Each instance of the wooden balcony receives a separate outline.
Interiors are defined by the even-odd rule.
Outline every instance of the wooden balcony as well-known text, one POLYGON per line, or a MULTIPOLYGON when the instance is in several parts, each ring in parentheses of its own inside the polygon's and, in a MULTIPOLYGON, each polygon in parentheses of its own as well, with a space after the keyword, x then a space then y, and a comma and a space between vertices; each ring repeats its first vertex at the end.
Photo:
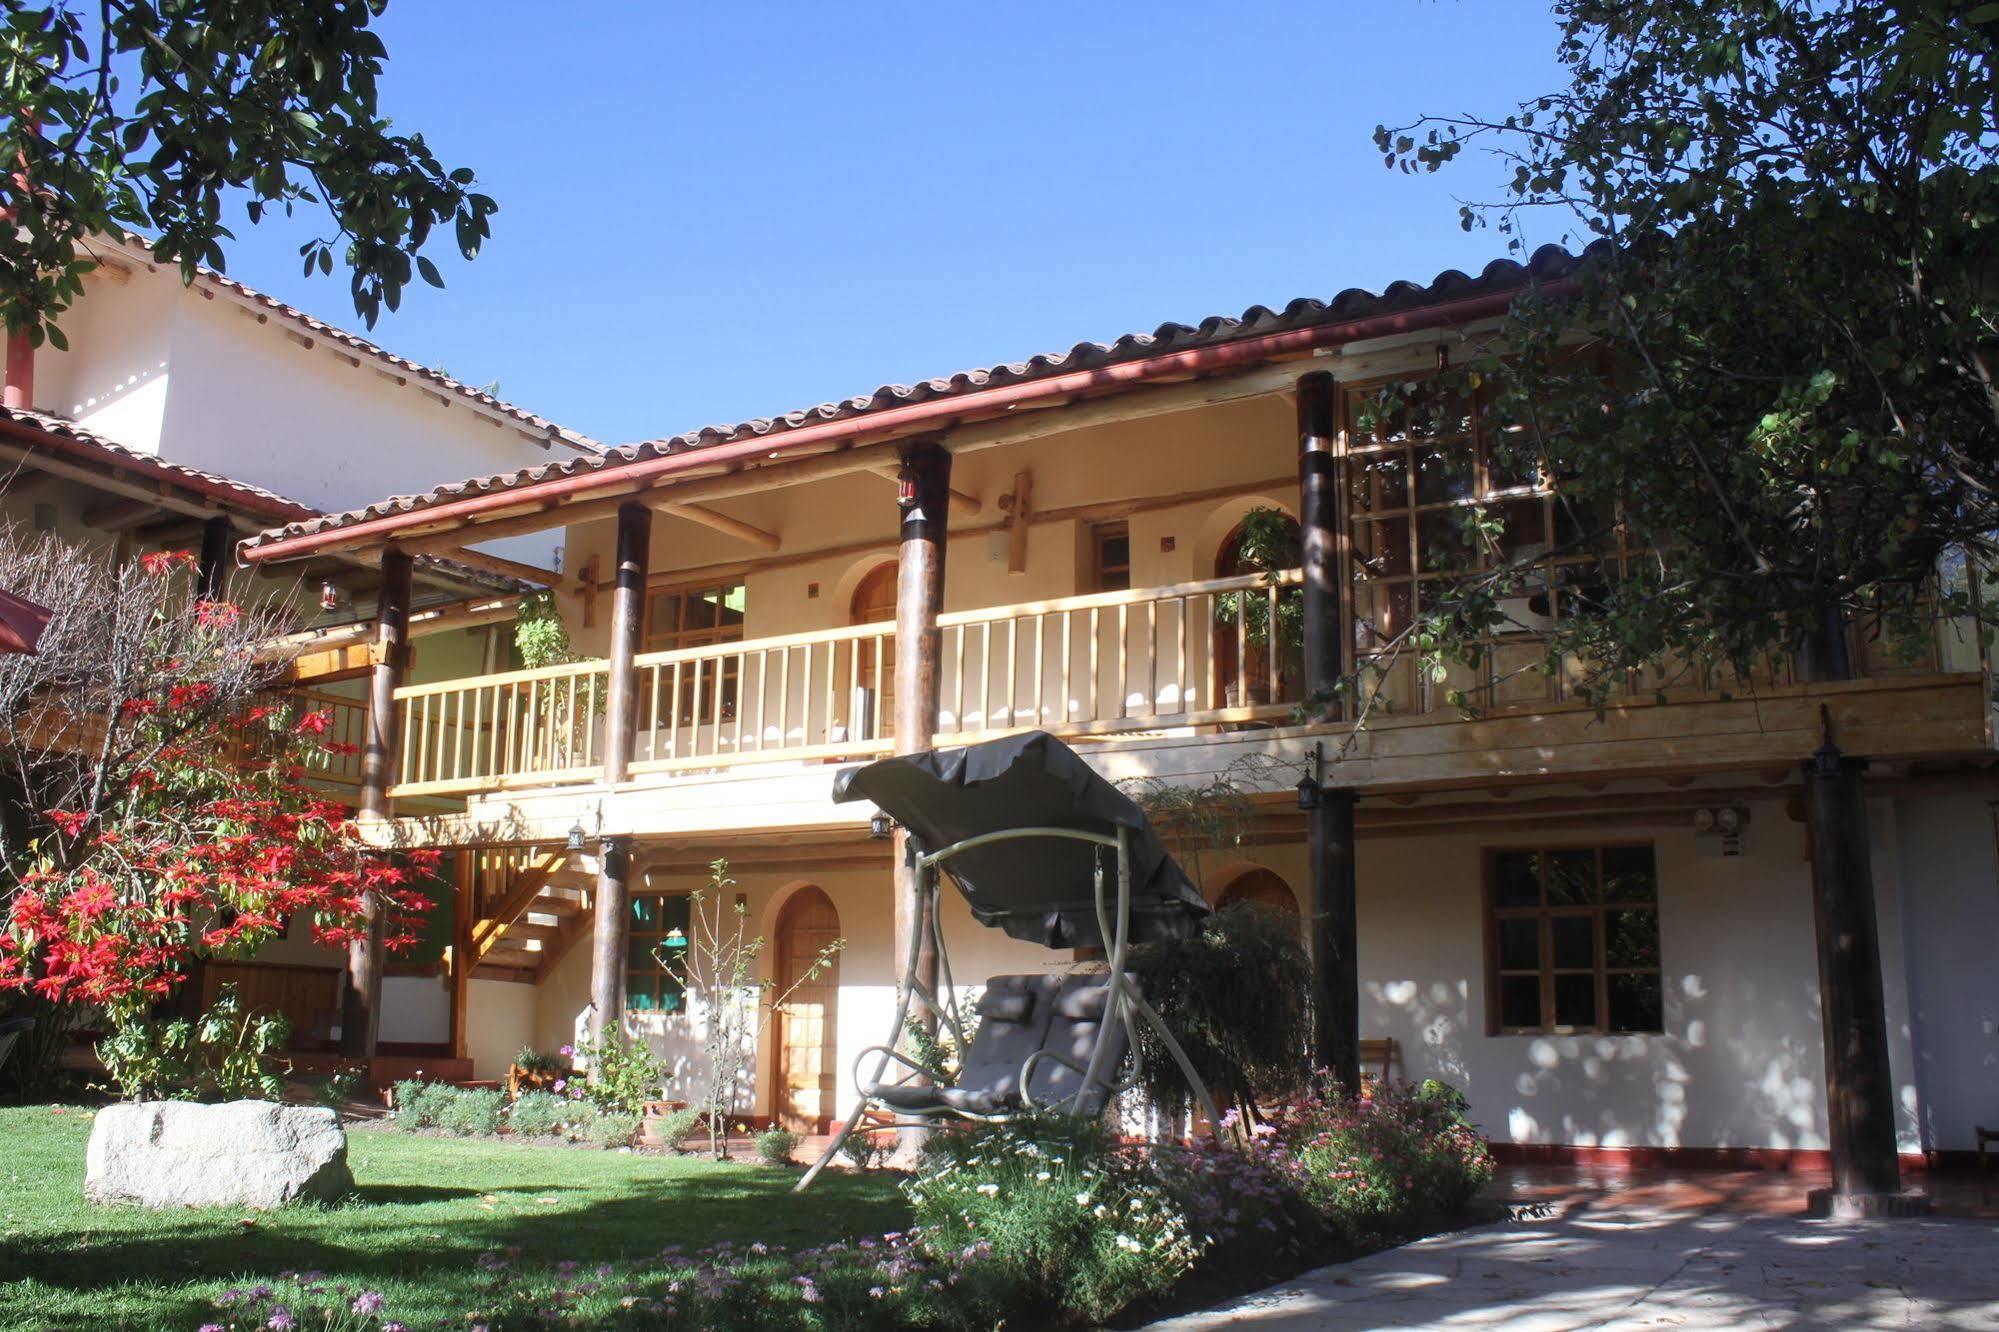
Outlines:
MULTIPOLYGON (((1518 633, 1494 641, 1482 669, 1429 680, 1410 658, 1387 663, 1362 700, 1369 739, 1342 749, 1356 780, 1397 786, 1570 766, 1545 752, 1550 742, 1590 754, 1593 765, 1645 768, 1647 743, 1681 767, 1708 757, 1739 764, 1764 751, 1795 761, 1824 700, 1859 725, 1878 710, 1924 753, 1987 748, 1989 693, 1975 640, 1943 625, 1930 653, 1895 661, 1857 635, 1856 662, 1865 678, 1822 687, 1796 683, 1780 663, 1750 680, 1635 677, 1604 718, 1573 695, 1571 679, 1526 669, 1543 655, 1538 634, 1518 633), (1479 720, 1464 723, 1452 695, 1461 691, 1479 707, 1479 720)), ((1291 571, 945 613, 939 617, 941 681, 937 747, 1039 728, 1081 743, 1119 741, 1180 752, 1166 768, 1213 772, 1184 749, 1219 739, 1252 749, 1299 734, 1297 663, 1265 648, 1256 632, 1299 587, 1300 573, 1291 571)), ((637 656, 638 714, 631 778, 767 770, 890 753, 895 627, 876 623, 637 656)), ((398 688, 400 747, 393 796, 473 797, 601 782, 608 662, 595 661, 398 688)))

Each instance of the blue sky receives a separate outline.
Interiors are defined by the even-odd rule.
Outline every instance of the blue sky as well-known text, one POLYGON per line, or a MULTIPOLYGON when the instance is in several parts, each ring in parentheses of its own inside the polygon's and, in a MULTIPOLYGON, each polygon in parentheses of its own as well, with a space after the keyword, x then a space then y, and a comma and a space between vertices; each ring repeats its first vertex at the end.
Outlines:
MULTIPOLYGON (((419 288, 374 331, 378 341, 611 443, 678 432, 1158 325, 1480 264, 1505 252, 1500 236, 1459 231, 1454 196, 1491 196, 1507 172, 1475 159, 1431 179, 1385 171, 1370 142, 1372 127, 1429 111, 1496 110, 1560 84, 1546 0, 1228 0, 1079 4, 533 3, 528 0, 394 0, 381 29, 391 51, 384 106, 404 129, 421 129, 447 166, 472 165, 501 207, 487 251, 472 265, 437 251, 448 289, 419 288)), ((230 273, 335 322, 358 327, 342 279, 300 276, 298 224, 240 228, 230 273)))

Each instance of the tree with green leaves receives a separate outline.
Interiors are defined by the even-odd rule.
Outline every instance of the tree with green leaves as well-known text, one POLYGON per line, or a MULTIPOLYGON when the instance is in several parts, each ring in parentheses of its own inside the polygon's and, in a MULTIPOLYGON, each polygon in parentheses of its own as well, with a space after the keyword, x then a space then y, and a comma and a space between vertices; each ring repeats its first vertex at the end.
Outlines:
POLYGON ((58 318, 80 293, 93 239, 135 228, 151 234, 153 253, 192 281, 198 265, 225 270, 225 203, 240 199, 251 224, 272 212, 323 211, 328 229, 300 247, 306 272, 331 273, 337 259, 348 268, 354 307, 372 328, 383 306, 394 311, 413 275, 441 287, 437 266, 422 250, 447 223, 459 253, 472 258, 487 237, 496 202, 475 190, 470 168, 445 169, 419 134, 400 134, 378 113, 377 86, 388 52, 372 25, 388 0, 97 0, 93 3, 0 1, 0 322, 61 348, 58 318))
POLYGON ((1465 228, 1493 227, 1524 253, 1528 241, 1591 241, 1588 263, 1559 285, 1529 290, 1494 335, 1470 340, 1440 384, 1390 386, 1373 413, 1480 410, 1494 457, 1509 470, 1536 469, 1558 492, 1555 550, 1510 541, 1495 513, 1469 510, 1465 538, 1486 556, 1411 638, 1425 652, 1463 660, 1506 621, 1509 598, 1550 597, 1560 612, 1544 667, 1582 663, 1585 690, 1601 701, 1645 665, 1727 678, 1789 654, 1807 675, 1844 675, 1849 628, 1913 647, 1928 641, 1939 617, 1992 619, 1966 575, 1991 559, 1999 526, 1999 284, 1999 4, 1954 0, 1557 0, 1558 50, 1569 84, 1500 115, 1431 116, 1375 134, 1389 167, 1436 172, 1481 147, 1510 169, 1511 181, 1492 198, 1462 205, 1465 228))

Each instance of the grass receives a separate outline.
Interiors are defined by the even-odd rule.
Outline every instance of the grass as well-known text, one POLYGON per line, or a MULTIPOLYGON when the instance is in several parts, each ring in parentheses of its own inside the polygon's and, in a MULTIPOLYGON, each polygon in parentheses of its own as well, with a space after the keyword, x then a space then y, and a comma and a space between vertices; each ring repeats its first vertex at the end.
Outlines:
POLYGON ((467 1327, 466 1311, 479 1307, 485 1274, 475 1264, 480 1253, 519 1246, 518 1266, 605 1262, 651 1254, 672 1243, 695 1248, 724 1240, 797 1246, 903 1228, 908 1212, 891 1176, 829 1171, 804 1199, 788 1195, 797 1173, 759 1165, 370 1131, 351 1132, 349 1152, 357 1193, 343 1204, 257 1213, 232 1209, 153 1210, 89 1205, 81 1197, 90 1109, 28 1105, 0 1111, 0 1329, 194 1329, 210 1318, 215 1295, 290 1270, 323 1272, 333 1280, 383 1292, 394 1315, 415 1327, 467 1327))

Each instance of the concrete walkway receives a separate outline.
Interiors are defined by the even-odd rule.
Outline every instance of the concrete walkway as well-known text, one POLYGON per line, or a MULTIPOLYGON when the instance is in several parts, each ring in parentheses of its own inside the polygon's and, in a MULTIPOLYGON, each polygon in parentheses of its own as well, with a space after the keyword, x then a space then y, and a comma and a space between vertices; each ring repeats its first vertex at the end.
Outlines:
POLYGON ((1692 1212, 1610 1196, 1545 1209, 1547 1214, 1435 1237, 1346 1264, 1330 1266, 1205 1312, 1152 1324, 1152 1332, 1237 1327, 1263 1332, 1404 1327, 1546 1330, 1589 1328, 1650 1329, 1823 1328, 1999 1329, 1999 1224, 1977 1219, 1930 1219, 1837 1224, 1735 1210, 1692 1212))

